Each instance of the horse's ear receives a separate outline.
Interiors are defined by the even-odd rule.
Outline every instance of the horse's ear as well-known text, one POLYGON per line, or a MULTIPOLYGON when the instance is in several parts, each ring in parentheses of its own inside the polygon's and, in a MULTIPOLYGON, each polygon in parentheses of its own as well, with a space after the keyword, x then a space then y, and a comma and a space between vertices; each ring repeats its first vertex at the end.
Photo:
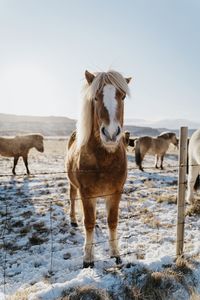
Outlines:
POLYGON ((128 85, 130 81, 131 81, 132 77, 128 77, 130 78, 125 78, 125 79, 127 83, 128 85))
POLYGON ((85 73, 85 77, 89 85, 92 83, 95 77, 93 74, 86 70, 85 73))

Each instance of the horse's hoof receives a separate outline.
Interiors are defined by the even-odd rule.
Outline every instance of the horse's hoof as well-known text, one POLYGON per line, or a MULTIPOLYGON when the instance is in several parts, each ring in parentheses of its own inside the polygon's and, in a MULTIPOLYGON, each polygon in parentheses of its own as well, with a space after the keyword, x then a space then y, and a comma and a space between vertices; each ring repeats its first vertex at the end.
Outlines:
POLYGON ((115 258, 116 262, 117 265, 122 264, 122 260, 121 260, 120 256, 111 256, 111 258, 115 258))
POLYGON ((93 268, 94 266, 94 262, 85 262, 84 260, 83 264, 83 268, 90 268, 88 267, 93 268))
POLYGON ((74 227, 78 227, 78 224, 75 222, 71 222, 71 226, 74 227))

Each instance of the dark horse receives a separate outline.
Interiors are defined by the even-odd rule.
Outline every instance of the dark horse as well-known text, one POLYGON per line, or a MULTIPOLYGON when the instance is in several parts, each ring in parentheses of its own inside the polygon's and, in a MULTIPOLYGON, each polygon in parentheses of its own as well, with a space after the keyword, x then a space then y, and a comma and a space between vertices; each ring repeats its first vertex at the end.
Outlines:
POLYGON ((71 207, 70 216, 72 225, 77 226, 75 211, 75 205, 77 193, 79 193, 83 205, 85 230, 86 231, 83 267, 94 267, 93 238, 96 216, 96 198, 101 197, 106 199, 107 218, 109 233, 110 252, 111 256, 116 258, 116 263, 121 263, 117 239, 118 210, 124 183, 127 175, 127 167, 126 148, 122 129, 123 125, 124 100, 129 90, 128 85, 130 78, 125 78, 118 72, 112 71, 93 74, 86 71, 85 74, 86 79, 85 96, 83 99, 83 105, 76 133, 72 134, 68 143, 67 166, 68 176, 70 183, 70 193, 71 207))
POLYGON ((38 151, 42 152, 44 151, 43 140, 43 136, 39 134, 30 134, 26 135, 17 135, 16 137, 12 138, 8 138, 0 137, 0 155, 7 157, 14 157, 14 165, 12 171, 12 172, 15 176, 15 168, 17 164, 19 157, 22 157, 25 165, 26 166, 27 174, 31 174, 30 173, 28 166, 28 153, 31 148, 35 147, 38 151))

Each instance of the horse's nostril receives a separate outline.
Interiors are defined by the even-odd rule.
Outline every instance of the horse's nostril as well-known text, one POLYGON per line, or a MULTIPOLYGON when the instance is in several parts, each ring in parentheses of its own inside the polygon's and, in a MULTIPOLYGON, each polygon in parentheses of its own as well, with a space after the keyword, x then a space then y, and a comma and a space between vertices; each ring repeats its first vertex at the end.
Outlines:
POLYGON ((102 127, 101 130, 104 136, 105 134, 106 136, 105 128, 106 127, 102 127))
POLYGON ((120 134, 121 130, 119 126, 118 127, 116 132, 116 136, 118 136, 120 134))

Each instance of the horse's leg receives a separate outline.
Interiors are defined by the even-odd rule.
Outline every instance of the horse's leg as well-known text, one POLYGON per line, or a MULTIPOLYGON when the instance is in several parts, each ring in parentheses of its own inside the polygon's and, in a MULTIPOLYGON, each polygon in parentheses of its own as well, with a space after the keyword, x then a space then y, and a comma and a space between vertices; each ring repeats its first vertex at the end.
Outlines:
POLYGON ((159 155, 155 154, 155 168, 158 168, 158 156, 159 155))
POLYGON ((84 212, 84 217, 85 233, 86 235, 85 240, 84 253, 83 266, 84 268, 93 267, 94 265, 94 259, 93 240, 94 230, 96 218, 96 199, 94 198, 88 199, 90 198, 85 198, 87 199, 82 199, 83 206, 84 212))
POLYGON ((189 166, 189 171, 188 180, 187 185, 188 183, 187 199, 188 204, 189 203, 193 203, 192 202, 194 198, 194 196, 193 191, 196 180, 199 173, 199 166, 189 166))
POLYGON ((76 218, 75 207, 75 203, 77 200, 76 198, 77 194, 77 190, 71 183, 70 185, 70 214, 71 224, 73 227, 77 227, 78 226, 76 218))
POLYGON ((14 159, 14 163, 12 171, 13 175, 16 175, 15 170, 19 157, 20 156, 15 156, 14 159))
POLYGON ((160 165, 160 169, 163 170, 164 169, 163 166, 164 155, 161 155, 160 160, 161 161, 160 165))
POLYGON ((118 214, 119 204, 121 197, 121 193, 116 193, 106 199, 107 214, 108 214, 107 218, 109 230, 109 235, 110 251, 111 257, 117 258, 116 259, 116 263, 119 264, 122 262, 120 256, 118 246, 117 234, 118 214))
POLYGON ((27 155, 23 155, 23 159, 27 172, 28 176, 30 173, 28 166, 28 156, 27 155))

